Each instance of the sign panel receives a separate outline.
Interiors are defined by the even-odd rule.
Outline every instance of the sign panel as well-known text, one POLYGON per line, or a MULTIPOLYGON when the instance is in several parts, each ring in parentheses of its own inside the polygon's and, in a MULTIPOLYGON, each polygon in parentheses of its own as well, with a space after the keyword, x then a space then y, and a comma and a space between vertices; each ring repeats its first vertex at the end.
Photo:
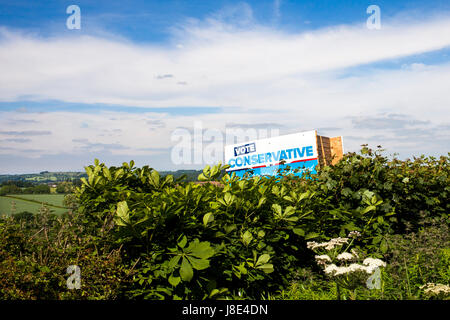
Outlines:
POLYGON ((256 176, 266 175, 271 176, 278 175, 277 171, 280 169, 285 169, 288 165, 291 170, 288 172, 284 170, 284 174, 292 173, 296 175, 302 175, 307 168, 311 173, 316 173, 316 168, 318 161, 316 131, 305 132, 292 134, 270 138, 257 140, 244 143, 225 146, 225 163, 231 165, 227 172, 230 173, 234 172, 238 176, 243 177, 247 172, 249 176, 258 175, 256 176), (294 169, 300 169, 297 173, 293 172, 294 169))

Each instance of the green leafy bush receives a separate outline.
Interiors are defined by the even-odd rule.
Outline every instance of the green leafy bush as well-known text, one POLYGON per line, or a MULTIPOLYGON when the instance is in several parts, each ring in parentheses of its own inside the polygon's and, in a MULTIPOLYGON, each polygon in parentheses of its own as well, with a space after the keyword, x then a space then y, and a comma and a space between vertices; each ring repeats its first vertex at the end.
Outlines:
POLYGON ((384 255, 390 262, 385 272, 389 275, 386 290, 387 297, 401 299, 406 298, 413 299, 424 298, 424 291, 420 288, 428 283, 435 283, 450 284, 450 242, 449 221, 448 217, 443 217, 434 219, 426 218, 419 222, 422 226, 419 231, 401 235, 397 234, 388 236, 388 249, 384 255))
POLYGON ((354 244, 362 251, 378 249, 380 257, 387 249, 387 235, 417 228, 420 213, 442 217, 447 212, 448 176, 448 158, 419 158, 412 161, 389 160, 364 146, 361 155, 351 153, 335 166, 325 167, 316 175, 309 177, 262 178, 258 177, 242 180, 224 173, 225 166, 206 167, 199 177, 200 181, 213 182, 201 185, 176 181, 169 175, 163 178, 150 167, 134 168, 134 163, 108 168, 96 161, 95 165, 86 167, 88 178, 76 192, 82 212, 91 226, 95 225, 100 234, 108 226, 112 227, 111 235, 115 242, 123 245, 131 263, 137 263, 138 272, 131 293, 131 297, 158 298, 199 298, 233 296, 258 297, 262 291, 273 292, 287 286, 295 270, 312 262, 305 245, 308 239, 327 240, 331 237, 344 236, 350 231, 360 231, 363 237, 354 244), (190 252, 198 247, 202 248, 194 256, 190 252))
POLYGON ((39 214, 24 213, 8 217, 2 217, 0 221, 0 272, 0 299, 112 299, 121 297, 123 287, 127 280, 128 272, 123 264, 119 250, 108 247, 96 247, 97 240, 90 235, 85 233, 76 216, 66 216, 60 217, 50 214, 45 210, 39 214), (67 278, 66 270, 69 265, 78 265, 82 271, 82 286, 80 290, 68 290, 66 282, 67 278))
MULTIPOLYGON (((185 182, 182 177, 163 176, 148 166, 136 168, 133 161, 118 167, 108 167, 98 161, 86 168, 87 175, 72 195, 66 195, 65 203, 73 213, 59 217, 44 212, 32 217, 26 215, 0 219, 0 277, 6 280, 0 284, 0 298, 19 299, 236 299, 280 297, 285 298, 329 298, 337 296, 315 263, 314 254, 305 244, 309 241, 323 242, 357 231, 362 235, 351 243, 358 251, 386 261, 381 290, 359 292, 356 298, 426 298, 421 287, 428 282, 448 284, 448 242, 445 237, 435 238, 435 251, 426 252, 425 235, 433 233, 424 229, 423 219, 441 219, 439 224, 448 226, 449 158, 422 157, 404 161, 387 159, 380 152, 363 147, 361 154, 349 153, 336 165, 323 167, 314 175, 240 179, 225 172, 226 166, 218 165, 205 168, 198 178, 202 183, 185 182), (67 290, 65 269, 70 265, 80 265, 82 272, 82 290, 67 290), (298 280, 298 270, 311 269, 311 281, 298 280), (406 273, 398 264, 406 259, 406 273), (410 252, 405 249, 414 243, 414 249, 410 252)), ((342 298, 355 298, 343 291, 342 298)))

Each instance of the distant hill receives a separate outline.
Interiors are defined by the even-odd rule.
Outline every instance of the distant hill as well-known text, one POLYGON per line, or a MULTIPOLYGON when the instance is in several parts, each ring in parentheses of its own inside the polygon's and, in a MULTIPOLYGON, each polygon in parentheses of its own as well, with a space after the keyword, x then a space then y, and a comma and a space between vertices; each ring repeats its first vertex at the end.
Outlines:
POLYGON ((199 174, 202 173, 202 170, 178 170, 176 171, 157 171, 159 172, 161 176, 165 176, 169 174, 173 175, 175 179, 176 179, 182 176, 182 175, 186 175, 185 181, 197 181, 198 179, 199 174))
MULTIPOLYGON (((36 183, 45 183, 54 182, 56 183, 66 181, 74 181, 78 180, 83 177, 87 177, 86 172, 53 172, 43 171, 43 172, 31 174, 0 175, 0 184, 7 181, 22 181, 36 183)), ((186 175, 186 181, 197 181, 197 177, 203 171, 199 170, 179 170, 175 171, 157 171, 163 176, 170 174, 173 175, 175 179, 181 177, 182 175, 186 175)))
POLYGON ((86 173, 82 172, 52 172, 44 171, 40 173, 28 174, 2 175, 0 175, 0 183, 8 181, 23 181, 37 183, 59 182, 66 181, 73 181, 78 180, 83 177, 87 177, 86 173))

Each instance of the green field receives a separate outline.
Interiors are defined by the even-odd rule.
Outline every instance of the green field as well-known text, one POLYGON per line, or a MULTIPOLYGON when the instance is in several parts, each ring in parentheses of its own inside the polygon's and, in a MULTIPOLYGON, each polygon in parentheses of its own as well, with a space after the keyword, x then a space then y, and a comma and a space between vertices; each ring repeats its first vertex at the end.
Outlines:
POLYGON ((63 202, 65 195, 63 194, 20 194, 16 195, 10 195, 12 196, 28 200, 35 200, 37 201, 46 203, 51 205, 63 207, 63 202))
POLYGON ((18 198, 13 198, 5 196, 0 196, 0 215, 6 214, 8 215, 13 212, 19 213, 25 211, 37 213, 41 207, 43 202, 48 203, 47 207, 49 208, 51 212, 57 214, 61 214, 68 211, 63 207, 63 203, 64 195, 60 194, 25 195, 21 194, 19 195, 11 195, 12 197, 16 197, 18 198), (35 200, 41 202, 41 203, 34 202, 30 200, 35 200), (15 203, 15 211, 13 208, 13 203, 15 203))

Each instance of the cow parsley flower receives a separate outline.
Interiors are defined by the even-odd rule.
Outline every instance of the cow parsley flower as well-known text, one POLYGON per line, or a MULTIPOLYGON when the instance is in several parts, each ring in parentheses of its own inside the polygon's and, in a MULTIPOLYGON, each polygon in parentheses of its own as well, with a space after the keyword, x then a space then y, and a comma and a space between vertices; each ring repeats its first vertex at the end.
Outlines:
POLYGON ((345 252, 343 253, 342 253, 338 255, 337 254, 337 259, 340 260, 346 261, 348 260, 352 260, 354 257, 351 253, 345 252))
POLYGON ((336 247, 341 246, 346 243, 348 243, 349 238, 344 238, 338 237, 340 238, 334 238, 330 240, 327 242, 318 243, 313 241, 311 242, 307 242, 307 248, 313 250, 317 249, 318 248, 324 248, 329 251, 329 250, 333 250, 336 247))
POLYGON ((348 243, 349 238, 345 238, 337 237, 339 238, 334 238, 329 241, 325 247, 325 249, 330 250, 331 250, 338 246, 342 246, 344 244, 348 243))
POLYGON ((314 241, 310 241, 312 242, 307 242, 307 248, 313 250, 316 248, 318 243, 314 241))
POLYGON ((450 294, 450 287, 447 285, 441 284, 427 283, 427 284, 420 287, 420 289, 424 289, 425 287, 424 293, 427 295, 438 295, 442 294, 446 295, 450 294))
POLYGON ((354 258, 359 258, 359 255, 358 255, 356 250, 352 248, 351 251, 351 253, 356 257, 354 258))
POLYGON ((364 265, 372 267, 385 267, 386 265, 386 263, 379 259, 373 258, 366 258, 363 262, 364 265))
POLYGON ((329 264, 331 265, 327 265, 324 269, 324 271, 326 274, 333 275, 338 269, 338 267, 334 264, 329 264))
POLYGON ((359 264, 354 263, 348 266, 336 266, 335 264, 331 264, 326 267, 325 266, 324 272, 329 275, 334 276, 338 276, 355 272, 367 272, 367 267, 364 266, 359 264))
POLYGON ((325 265, 327 261, 328 262, 331 262, 331 258, 327 255, 326 254, 324 255, 316 255, 315 258, 318 264, 321 265, 325 265))
POLYGON ((373 273, 377 268, 386 266, 386 263, 379 259, 370 258, 366 258, 363 262, 363 264, 367 266, 366 269, 369 274, 373 273))
POLYGON ((337 269, 335 273, 333 274, 336 276, 337 276, 349 273, 351 270, 347 267, 337 267, 337 269))
POLYGON ((348 235, 349 238, 357 238, 361 236, 361 233, 358 231, 351 231, 348 235))
POLYGON ((371 273, 373 272, 369 272, 368 267, 358 264, 354 263, 349 266, 349 267, 352 271, 353 272, 359 272, 357 271, 362 272, 371 273))

